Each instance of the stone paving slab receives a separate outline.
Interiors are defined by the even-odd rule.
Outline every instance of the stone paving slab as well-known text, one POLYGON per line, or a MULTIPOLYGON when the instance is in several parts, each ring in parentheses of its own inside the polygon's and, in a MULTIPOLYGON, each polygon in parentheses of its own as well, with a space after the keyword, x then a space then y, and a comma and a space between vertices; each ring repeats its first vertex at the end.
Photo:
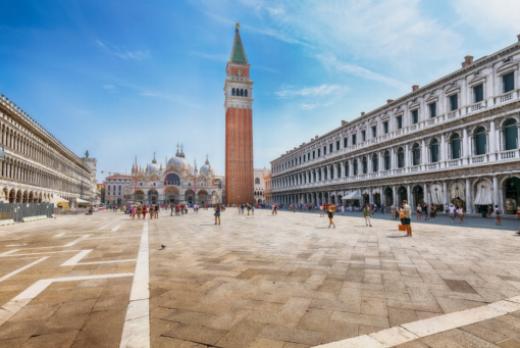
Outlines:
MULTIPOLYGON (((414 223, 414 238, 401 238, 395 221, 374 220, 374 228, 365 227, 360 217, 337 216, 337 229, 327 229, 327 219, 313 214, 281 212, 276 216, 258 209, 253 216, 240 216, 234 208, 222 212, 222 226, 214 226, 212 212, 201 209, 199 213, 175 217, 164 215, 157 221, 149 221, 150 335, 151 347, 263 347, 304 348, 366 335, 377 335, 378 340, 366 338, 364 348, 382 340, 390 346, 395 338, 409 334, 397 328, 415 322, 492 304, 496 310, 509 309, 511 313, 465 325, 462 319, 459 327, 410 341, 398 347, 519 347, 520 315, 515 306, 520 300, 520 239, 512 233, 491 229, 414 223)), ((0 279, 40 258, 46 258, 0 282, 0 306, 4 305, 40 279, 83 277, 79 280, 52 283, 0 326, 0 347, 118 347, 121 340, 133 277, 103 279, 105 274, 134 274, 144 223, 121 214, 105 212, 89 216, 69 216, 0 228, 0 279)))

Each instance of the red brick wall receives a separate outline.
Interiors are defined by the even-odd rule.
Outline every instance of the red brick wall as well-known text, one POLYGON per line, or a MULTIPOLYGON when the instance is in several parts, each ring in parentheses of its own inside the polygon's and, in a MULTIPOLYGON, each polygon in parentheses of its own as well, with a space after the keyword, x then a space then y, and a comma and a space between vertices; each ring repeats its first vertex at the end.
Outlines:
POLYGON ((253 144, 252 121, 252 110, 248 109, 241 109, 229 108, 226 112, 226 168, 225 172, 226 188, 226 204, 252 203, 254 201, 253 162, 253 144))

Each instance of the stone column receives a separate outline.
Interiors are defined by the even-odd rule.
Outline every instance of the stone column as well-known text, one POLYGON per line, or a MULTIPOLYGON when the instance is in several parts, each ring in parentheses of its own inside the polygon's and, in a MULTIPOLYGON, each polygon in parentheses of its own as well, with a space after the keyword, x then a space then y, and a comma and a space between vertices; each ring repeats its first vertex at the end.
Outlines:
POLYGON ((398 186, 394 186, 392 187, 393 197, 393 203, 394 207, 398 208, 399 204, 399 199, 397 189, 398 191, 398 186))
POLYGON ((472 195, 471 188, 470 179, 465 179, 465 191, 466 209, 466 213, 468 214, 472 214, 473 212, 473 208, 472 195))
POLYGON ((341 161, 340 164, 340 177, 343 178, 345 177, 345 161, 341 161))
POLYGON ((445 167, 445 162, 447 159, 448 158, 446 148, 446 142, 445 135, 443 134, 441 134, 440 147, 440 154, 439 159, 441 166, 441 167, 445 167))
POLYGON ((470 155, 470 145, 469 140, 468 133, 466 128, 463 128, 463 137, 462 141, 463 151, 463 164, 467 162, 469 160, 468 158, 470 155))
POLYGON ((410 156, 410 149, 408 144, 406 144, 404 148, 404 154, 405 152, 404 159, 404 168, 406 169, 411 165, 410 156))
POLYGON ((444 209, 446 209, 449 203, 449 196, 447 182, 444 181, 443 184, 444 203, 444 209))
POLYGON ((413 201, 413 197, 411 189, 412 189, 411 185, 407 185, 406 187, 407 191, 407 199, 408 203, 412 208, 412 213, 414 210, 415 205, 416 207, 416 202, 413 201))
POLYGON ((427 150, 426 143, 424 139, 422 139, 421 142, 421 156, 420 161, 421 165, 425 165, 428 163, 427 154, 427 150))
POLYGON ((431 203, 429 191, 429 187, 427 183, 423 184, 424 202, 429 206, 431 203))
POLYGON ((492 178, 493 192, 493 206, 498 205, 499 205, 500 209, 502 209, 502 205, 500 201, 499 189, 498 184, 498 180, 497 176, 493 176, 492 178))
POLYGON ((496 136, 495 121, 491 119, 489 126, 489 134, 488 141, 489 145, 488 145, 490 156, 489 160, 493 161, 496 160, 496 154, 495 154, 497 150, 496 143, 496 136))

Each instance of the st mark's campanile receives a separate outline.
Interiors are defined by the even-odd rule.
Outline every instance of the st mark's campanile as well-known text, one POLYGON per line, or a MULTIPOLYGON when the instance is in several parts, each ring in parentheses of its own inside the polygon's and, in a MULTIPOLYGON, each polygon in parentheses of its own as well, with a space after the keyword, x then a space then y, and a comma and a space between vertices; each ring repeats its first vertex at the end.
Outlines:
POLYGON ((250 69, 240 35, 238 22, 235 31, 232 52, 226 67, 226 78, 224 90, 225 96, 226 126, 226 157, 225 180, 226 202, 229 204, 254 203, 253 164, 252 96, 252 82, 250 78, 250 69))

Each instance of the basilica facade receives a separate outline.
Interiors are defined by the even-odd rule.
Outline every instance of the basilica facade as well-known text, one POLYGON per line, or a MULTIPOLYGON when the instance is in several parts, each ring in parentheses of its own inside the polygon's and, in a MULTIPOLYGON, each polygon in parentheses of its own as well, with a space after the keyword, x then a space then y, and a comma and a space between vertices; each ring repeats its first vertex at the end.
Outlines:
POLYGON ((323 135, 315 137, 289 151, 272 161, 272 201, 284 204, 319 204, 331 202, 337 204, 357 206, 368 203, 389 207, 398 205, 405 199, 413 205, 424 203, 435 206, 443 212, 450 204, 462 207, 468 213, 484 213, 497 207, 506 213, 514 214, 520 204, 520 149, 518 140, 520 121, 520 35, 517 42, 499 51, 476 60, 469 56, 464 57, 461 68, 422 87, 414 85, 409 93, 394 100, 390 99, 383 105, 348 122, 343 120, 340 126, 323 135))
POLYGON ((175 155, 160 165, 154 156, 151 162, 144 166, 139 166, 136 159, 132 167, 130 175, 122 174, 115 174, 107 177, 105 183, 106 204, 118 206, 129 203, 164 204, 177 203, 211 205, 223 202, 224 178, 215 174, 208 159, 199 169, 196 164, 191 165, 186 159, 182 146, 179 146, 175 155))

